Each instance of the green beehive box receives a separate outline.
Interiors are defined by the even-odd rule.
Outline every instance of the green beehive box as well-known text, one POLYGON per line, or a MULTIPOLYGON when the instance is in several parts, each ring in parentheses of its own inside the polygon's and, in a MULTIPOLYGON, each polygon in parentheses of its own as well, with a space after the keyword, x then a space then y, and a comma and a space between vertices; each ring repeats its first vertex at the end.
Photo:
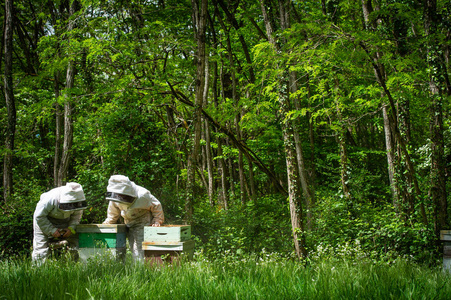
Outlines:
POLYGON ((122 224, 118 225, 102 224, 84 224, 82 225, 78 225, 76 229, 79 239, 79 248, 125 248, 126 244, 126 226, 122 224))
POLYGON ((144 242, 180 242, 190 240, 191 236, 191 225, 166 225, 158 227, 146 226, 144 228, 144 242))

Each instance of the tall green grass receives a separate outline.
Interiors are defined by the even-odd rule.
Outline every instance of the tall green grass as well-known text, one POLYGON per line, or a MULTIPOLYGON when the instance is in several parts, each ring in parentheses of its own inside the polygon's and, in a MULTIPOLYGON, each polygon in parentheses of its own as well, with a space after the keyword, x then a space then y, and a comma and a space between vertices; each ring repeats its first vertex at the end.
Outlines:
POLYGON ((319 262, 305 265, 292 260, 268 259, 248 257, 244 259, 222 259, 214 261, 200 260, 172 265, 151 266, 132 262, 121 263, 105 258, 94 260, 87 263, 76 263, 65 261, 49 261, 39 266, 34 265, 28 259, 0 261, 0 299, 123 299, 314 299, 451 299, 451 276, 439 269, 433 269, 405 262, 397 262, 392 265, 374 264, 363 261, 319 262))

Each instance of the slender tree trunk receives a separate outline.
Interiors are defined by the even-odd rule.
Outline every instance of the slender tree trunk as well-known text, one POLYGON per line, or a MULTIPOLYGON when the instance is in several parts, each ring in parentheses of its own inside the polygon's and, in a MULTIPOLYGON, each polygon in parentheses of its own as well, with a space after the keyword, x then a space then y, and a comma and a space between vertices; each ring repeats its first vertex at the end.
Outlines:
MULTIPOLYGON (((300 127, 299 120, 293 120, 294 126, 294 138, 296 151, 296 155, 299 175, 304 197, 305 197, 306 201, 306 226, 308 230, 311 230, 313 225, 313 219, 312 210, 314 206, 315 200, 313 189, 306 167, 305 160, 302 147, 302 143, 300 137, 301 135, 298 129, 300 127)), ((290 88, 292 93, 294 93, 298 90, 296 82, 296 75, 293 71, 290 74, 290 88)), ((302 109, 298 98, 293 99, 295 108, 298 112, 302 109)))
POLYGON ((215 205, 214 193, 215 189, 214 175, 213 158, 211 146, 210 131, 210 127, 209 123, 205 119, 205 125, 206 147, 206 158, 208 177, 208 194, 210 205, 213 206, 215 205))
MULTIPOLYGON (((311 166, 308 173, 310 180, 310 184, 312 188, 312 193, 314 196, 315 186, 316 174, 315 151, 315 135, 312 114, 309 110, 307 114, 308 126, 309 131, 308 132, 309 137, 310 153, 310 160, 311 166)), ((306 74, 307 79, 306 79, 308 95, 308 99, 310 100, 311 96, 310 79, 308 74, 306 74)), ((312 207, 313 206, 315 205, 315 199, 313 199, 312 207)), ((310 109, 310 101, 309 102, 309 107, 310 109)))
MULTIPOLYGON (((62 154, 59 166, 58 175, 57 186, 62 186, 67 180, 68 171, 70 162, 70 154, 72 146, 73 136, 73 122, 72 109, 73 111, 72 102, 72 90, 74 86, 75 74, 75 64, 73 60, 69 60, 66 75, 66 87, 64 96, 65 100, 64 107, 64 137, 62 149, 62 154)), ((75 12, 77 4, 75 0, 70 6, 68 32, 71 32, 75 27, 75 21, 70 19, 75 12)))
POLYGON ((13 0, 5 0, 5 17, 4 46, 5 63, 4 78, 4 87, 7 112, 7 119, 8 117, 5 139, 5 147, 6 149, 4 157, 3 176, 3 195, 5 202, 8 202, 11 198, 13 191, 13 160, 14 144, 16 125, 16 112, 14 95, 13 90, 13 75, 12 71, 13 65, 12 61, 13 57, 13 0))
POLYGON ((227 210, 229 205, 229 191, 228 178, 227 180, 228 175, 226 163, 224 157, 223 158, 222 139, 218 137, 218 149, 219 163, 221 182, 221 193, 222 203, 225 210, 227 210))
POLYGON ((194 33, 197 44, 196 59, 196 70, 195 105, 193 114, 194 126, 194 138, 192 150, 188 158, 187 173, 187 189, 185 203, 186 222, 192 223, 192 221, 194 210, 194 198, 195 172, 199 150, 200 150, 201 127, 202 117, 201 118, 204 95, 205 83, 205 63, 206 59, 205 50, 205 40, 208 0, 201 0, 200 3, 196 0, 192 0, 192 15, 194 27, 194 33))
POLYGON ((58 177, 57 186, 62 186, 66 181, 69 167, 70 159, 70 154, 72 146, 73 136, 73 124, 71 92, 74 83, 75 71, 74 62, 70 60, 69 64, 66 77, 66 89, 65 93, 64 116, 64 135, 61 159, 58 172, 58 177))
POLYGON ((437 13, 437 5, 436 0, 425 0, 424 4, 425 26, 425 31, 427 42, 428 55, 427 56, 430 73, 429 85, 431 102, 430 108, 431 112, 430 130, 431 138, 431 188, 430 193, 434 207, 434 224, 437 235, 441 232, 439 231, 446 228, 448 224, 446 184, 444 151, 443 106, 443 96, 446 92, 446 63, 442 58, 442 50, 434 36, 438 30, 440 23, 437 13))
MULTIPOLYGON (((230 40, 229 32, 227 28, 224 23, 220 20, 223 31, 228 33, 227 42, 227 55, 230 66, 231 88, 231 97, 234 104, 238 107, 239 97, 240 97, 237 90, 237 84, 236 73, 235 62, 233 58, 232 48, 230 40)), ((243 152, 238 148, 238 177, 240 185, 240 200, 243 205, 246 201, 245 197, 246 193, 244 170, 243 152)), ((237 111, 235 116, 234 125, 236 129, 236 136, 238 140, 241 140, 241 132, 240 128, 239 123, 241 116, 241 112, 237 111)), ((228 12, 227 7, 223 7, 226 13, 228 12)), ((233 17, 228 19, 233 22, 233 17)), ((231 186, 234 186, 233 182, 231 186)))
MULTIPOLYGON (((218 146, 217 151, 217 155, 219 156, 218 163, 218 170, 221 178, 220 183, 221 187, 219 193, 219 197, 224 208, 224 209, 228 209, 228 205, 229 199, 228 194, 227 175, 225 163, 223 155, 222 144, 222 138, 217 136, 217 142, 218 146)), ((224 92, 222 88, 218 89, 218 78, 223 76, 218 75, 218 66, 217 62, 213 62, 214 66, 214 70, 213 91, 213 97, 214 105, 217 109, 219 105, 217 95, 224 92)))
MULTIPOLYGON (((283 121, 282 127, 284 144, 286 156, 288 187, 288 191, 293 239, 296 253, 298 257, 306 257, 307 253, 305 247, 304 221, 302 201, 302 195, 300 187, 299 176, 297 162, 297 157, 295 145, 293 124, 289 117, 283 121)), ((279 78, 278 89, 279 87, 278 98, 281 110, 285 117, 290 111, 290 106, 289 75, 288 71, 284 65, 279 66, 281 74, 279 78)), ((265 0, 261 0, 260 4, 268 38, 276 51, 280 51, 274 37, 274 31, 268 13, 267 7, 265 0)), ((280 0, 279 3, 280 21, 282 30, 289 28, 288 13, 287 7, 290 1, 280 0)))
MULTIPOLYGON (((210 126, 207 120, 204 121, 205 131, 205 139, 206 143, 205 150, 205 157, 207 169, 208 177, 208 188, 207 186, 208 192, 209 202, 211 206, 215 206, 214 193, 215 187, 214 182, 214 178, 213 161, 211 145, 210 136, 210 126)), ((205 63, 205 85, 204 90, 203 103, 207 104, 208 102, 209 78, 210 78, 209 73, 209 64, 207 60, 205 63)))
MULTIPOLYGON (((236 199, 235 187, 236 185, 236 177, 235 166, 232 157, 228 157, 226 160, 227 168, 228 168, 229 180, 229 191, 232 198, 232 199, 236 199)), ((230 147, 230 143, 229 139, 226 139, 226 144, 229 148, 230 147)), ((230 127, 229 130, 230 132, 230 127)))
MULTIPOLYGON (((342 188, 344 197, 350 206, 352 199, 348 183, 349 179, 348 156, 347 152, 346 139, 346 134, 345 136, 346 129, 343 120, 341 112, 338 101, 336 102, 337 110, 337 114, 338 120, 340 124, 340 130, 337 137, 340 151, 341 183, 342 188)), ((338 89, 338 86, 335 87, 338 89)))
POLYGON ((386 147, 387 159, 389 179, 390 187, 392 192, 393 198, 393 204, 398 215, 401 211, 399 200, 399 192, 398 187, 397 180, 395 180, 395 157, 393 140, 388 118, 387 109, 387 105, 384 104, 382 107, 384 126, 385 141, 386 147))
MULTIPOLYGON (((245 204, 246 200, 246 188, 244 167, 243 152, 239 150, 238 157, 238 170, 240 186, 240 200, 242 204, 245 204)), ((239 124, 239 122, 236 117, 235 122, 237 133, 237 137, 240 141, 241 139, 241 132, 239 124)))
POLYGON ((55 102, 54 106, 55 106, 55 141, 54 164, 54 173, 53 171, 54 179, 54 185, 59 186, 59 178, 58 174, 60 165, 60 161, 61 155, 60 156, 61 147, 62 125, 62 116, 61 107, 58 101, 60 94, 59 73, 60 72, 56 71, 54 77, 54 82, 55 102))
POLYGON ((248 162, 249 172, 250 193, 250 199, 253 201, 257 200, 256 199, 256 191, 254 175, 253 168, 252 160, 247 156, 246 157, 248 162))
POLYGON ((344 128, 340 128, 341 130, 338 134, 338 140, 340 152, 340 160, 341 172, 340 170, 341 176, 341 184, 343 192, 344 197, 349 205, 352 200, 349 185, 348 186, 349 179, 348 172, 349 174, 348 162, 347 145, 346 147, 345 135, 343 132, 344 128))

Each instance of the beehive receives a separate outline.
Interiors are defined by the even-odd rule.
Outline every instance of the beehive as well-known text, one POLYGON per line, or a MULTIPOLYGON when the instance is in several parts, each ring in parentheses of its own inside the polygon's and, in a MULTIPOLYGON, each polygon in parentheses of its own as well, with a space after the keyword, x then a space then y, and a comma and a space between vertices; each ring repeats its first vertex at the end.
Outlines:
POLYGON ((144 228, 144 242, 181 242, 190 240, 191 236, 191 225, 166 225, 158 227, 146 226, 144 228))
POLYGON ((83 224, 77 226, 76 230, 78 234, 79 242, 79 253, 80 259, 86 261, 87 259, 97 255, 103 255, 107 254, 117 258, 122 258, 125 253, 126 241, 126 225, 120 224, 83 224))
POLYGON ((195 242, 192 239, 187 241, 177 242, 151 242, 147 241, 143 242, 142 247, 146 261, 153 263, 155 262, 160 263, 164 261, 173 262, 180 259, 180 258, 185 257, 188 259, 192 259, 193 258, 195 242))
POLYGON ((441 230, 440 233, 440 239, 443 243, 444 244, 443 253, 443 266, 444 270, 451 272, 451 230, 441 230))
POLYGON ((153 263, 161 263, 164 261, 172 262, 177 261, 182 257, 192 259, 194 251, 195 242, 191 238, 191 225, 166 225, 164 226, 156 227, 146 226, 144 229, 144 240, 142 247, 146 261, 153 263))

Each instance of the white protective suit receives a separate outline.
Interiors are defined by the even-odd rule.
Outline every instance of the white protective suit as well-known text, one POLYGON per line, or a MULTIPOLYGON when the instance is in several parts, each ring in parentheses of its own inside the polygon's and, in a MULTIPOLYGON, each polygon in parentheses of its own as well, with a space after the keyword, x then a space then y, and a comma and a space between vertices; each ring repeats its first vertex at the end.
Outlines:
MULTIPOLYGON (((45 260, 49 254, 49 241, 54 239, 53 235, 58 229, 75 228, 80 222, 83 212, 83 208, 68 211, 60 209, 60 204, 65 204, 82 203, 85 199, 84 193, 80 184, 71 182, 63 186, 55 188, 41 195, 40 200, 37 205, 33 217, 33 226, 34 232, 32 257, 33 261, 40 260, 45 260)), ((78 247, 78 238, 74 233, 70 236, 65 238, 68 242, 71 250, 76 250, 78 247)))
POLYGON ((109 184, 107 188, 107 199, 109 203, 106 220, 102 224, 116 224, 121 215, 128 229, 127 235, 132 255, 135 261, 143 259, 142 243, 144 238, 144 226, 150 225, 159 226, 164 222, 164 213, 160 202, 145 188, 137 185, 127 177, 122 175, 113 175, 109 180, 109 184), (115 193, 120 196, 125 195, 132 197, 131 203, 122 202, 111 195, 115 193))

